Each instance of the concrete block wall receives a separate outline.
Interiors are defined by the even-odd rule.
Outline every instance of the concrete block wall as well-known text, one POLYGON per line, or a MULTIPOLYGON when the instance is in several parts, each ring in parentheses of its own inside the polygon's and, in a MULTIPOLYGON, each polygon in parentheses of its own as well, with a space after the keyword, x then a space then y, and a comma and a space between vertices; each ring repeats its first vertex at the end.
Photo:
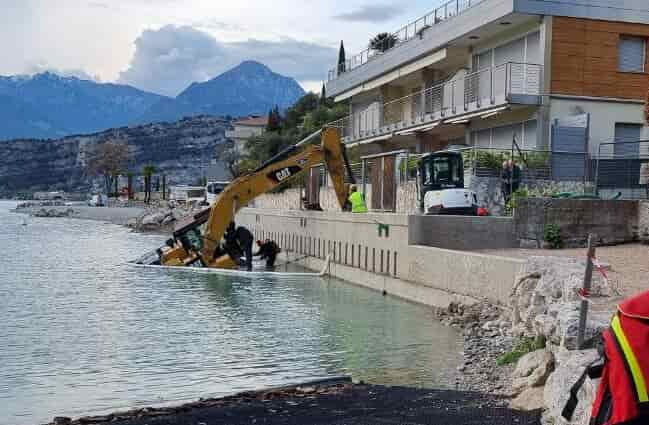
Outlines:
POLYGON ((466 252, 414 245, 409 244, 408 216, 399 214, 353 214, 349 213, 276 210, 245 208, 236 217, 237 223, 249 227, 257 238, 270 238, 276 240, 284 250, 306 258, 303 263, 317 270, 330 253, 333 261, 332 273, 341 278, 382 291, 389 282, 393 294, 417 302, 429 304, 434 292, 485 299, 502 304, 508 303, 508 295, 522 266, 525 261, 466 252), (421 294, 420 300, 413 294, 421 294))
POLYGON ((589 232, 595 234, 599 244, 614 244, 630 242, 636 239, 639 219, 638 201, 631 201, 552 199, 548 198, 530 198, 520 202, 515 212, 516 233, 521 241, 527 245, 535 242, 540 247, 544 240, 545 230, 548 225, 555 224, 561 229, 562 238, 566 247, 576 247, 585 246, 589 232))
POLYGON ((461 250, 497 249, 504 248, 519 248, 519 242, 515 230, 514 220, 510 217, 482 217, 462 216, 410 215, 409 220, 409 244, 439 247, 448 249, 461 250))

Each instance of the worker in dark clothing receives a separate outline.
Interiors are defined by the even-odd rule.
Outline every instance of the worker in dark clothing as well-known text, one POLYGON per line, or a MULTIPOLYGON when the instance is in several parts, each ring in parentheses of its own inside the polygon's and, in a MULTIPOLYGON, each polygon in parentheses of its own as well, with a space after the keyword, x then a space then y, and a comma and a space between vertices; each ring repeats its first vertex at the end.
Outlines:
POLYGON ((254 237, 248 229, 242 226, 236 227, 235 223, 231 222, 226 231, 225 238, 227 243, 236 242, 245 256, 245 262, 244 264, 247 270, 252 270, 252 261, 253 257, 252 252, 252 246, 254 241, 254 237))
POLYGON ((503 163, 503 170, 501 175, 502 183, 502 191, 505 202, 505 206, 510 202, 512 194, 519 190, 521 179, 521 168, 512 160, 508 160, 503 163))
POLYGON ((265 259, 266 261, 266 268, 270 269, 274 268, 275 263, 277 255, 281 250, 277 244, 269 239, 267 239, 263 242, 258 239, 257 244, 259 249, 255 256, 259 256, 262 260, 265 259))

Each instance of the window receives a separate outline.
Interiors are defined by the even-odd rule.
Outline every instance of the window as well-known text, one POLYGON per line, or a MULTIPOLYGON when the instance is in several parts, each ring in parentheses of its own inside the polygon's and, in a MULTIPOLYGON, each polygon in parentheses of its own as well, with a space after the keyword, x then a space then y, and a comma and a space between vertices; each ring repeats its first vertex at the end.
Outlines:
POLYGON ((538 145, 537 124, 537 120, 532 120, 524 123, 524 139, 522 142, 521 147, 524 147, 526 149, 536 149, 538 145))
POLYGON ((506 149, 511 149, 514 135, 516 135, 517 142, 522 149, 537 149, 539 146, 538 125, 536 120, 531 120, 519 123, 491 128, 472 132, 471 137, 471 141, 475 147, 483 148, 506 149))
POLYGON ((634 124, 628 124, 616 123, 615 128, 615 136, 614 155, 616 156, 635 157, 639 155, 639 143, 628 143, 631 142, 638 142, 641 138, 642 125, 634 124))
POLYGON ((645 72, 646 52, 646 38, 627 36, 621 36, 619 42, 619 48, 618 69, 622 72, 645 72))

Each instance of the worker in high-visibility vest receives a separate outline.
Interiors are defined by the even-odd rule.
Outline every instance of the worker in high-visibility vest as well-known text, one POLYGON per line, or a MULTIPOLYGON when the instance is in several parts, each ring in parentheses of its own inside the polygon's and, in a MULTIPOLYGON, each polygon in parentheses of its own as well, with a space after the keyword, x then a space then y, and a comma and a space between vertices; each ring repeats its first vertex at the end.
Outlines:
POLYGON ((348 199, 352 206, 352 213, 367 213, 368 211, 363 194, 359 192, 356 186, 352 185, 350 189, 350 195, 348 199))

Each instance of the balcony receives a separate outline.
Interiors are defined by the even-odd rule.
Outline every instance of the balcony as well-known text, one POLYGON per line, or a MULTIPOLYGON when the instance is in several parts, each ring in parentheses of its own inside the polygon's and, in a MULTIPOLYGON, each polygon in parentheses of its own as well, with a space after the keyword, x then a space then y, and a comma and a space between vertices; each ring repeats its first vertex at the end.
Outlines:
POLYGON ((421 38, 422 32, 433 26, 446 21, 462 13, 472 7, 486 0, 451 0, 422 17, 406 25, 393 33, 385 40, 381 46, 373 46, 359 53, 354 55, 343 64, 339 64, 337 68, 329 69, 328 76, 328 81, 334 80, 340 75, 362 66, 377 57, 398 46, 415 38, 421 38))
POLYGON ((376 102, 363 110, 355 111, 350 115, 330 124, 340 130, 344 143, 353 143, 375 139, 387 139, 395 135, 411 135, 416 132, 429 130, 440 124, 464 124, 474 117, 495 114, 511 105, 539 105, 541 101, 543 74, 542 65, 509 62, 496 67, 484 69, 453 80, 442 83, 404 97, 382 104, 376 102))

